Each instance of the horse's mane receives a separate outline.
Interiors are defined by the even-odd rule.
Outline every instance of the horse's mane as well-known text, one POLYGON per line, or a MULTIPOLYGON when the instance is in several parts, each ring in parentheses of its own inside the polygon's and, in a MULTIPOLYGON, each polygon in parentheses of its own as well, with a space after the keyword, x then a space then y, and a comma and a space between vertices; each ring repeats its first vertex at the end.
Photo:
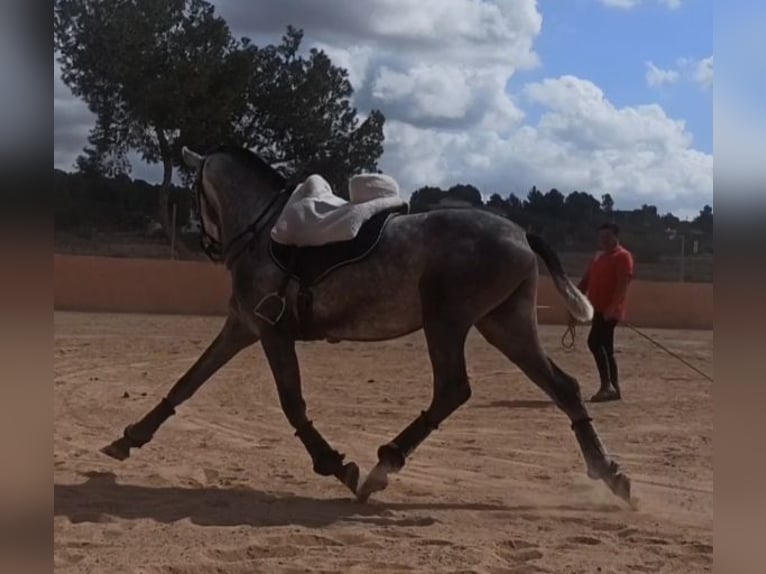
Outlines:
POLYGON ((230 144, 220 144, 209 151, 206 155, 217 153, 223 153, 229 156, 234 160, 248 168, 254 171, 270 185, 280 190, 285 188, 287 184, 286 178, 270 165, 260 156, 246 148, 230 144))

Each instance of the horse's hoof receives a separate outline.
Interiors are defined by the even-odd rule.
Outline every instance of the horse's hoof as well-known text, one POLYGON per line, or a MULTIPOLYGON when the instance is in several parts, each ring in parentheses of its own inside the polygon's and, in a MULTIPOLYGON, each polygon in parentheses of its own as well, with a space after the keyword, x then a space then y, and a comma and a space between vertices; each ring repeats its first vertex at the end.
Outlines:
POLYGON ((123 461, 130 457, 130 442, 124 437, 123 437, 114 441, 108 445, 100 449, 100 452, 110 457, 119 461, 123 461))
POLYGON ((389 466, 378 463, 366 478, 363 484, 361 484, 357 491, 357 497, 360 502, 366 502, 373 493, 384 490, 388 485, 388 474, 393 471, 389 466))
POLYGON ((633 508, 635 508, 635 502, 631 497, 631 484, 630 480, 627 476, 620 472, 608 477, 605 477, 604 480, 612 492, 619 498, 628 504, 633 508))
POLYGON ((615 461, 606 459, 607 460, 600 461, 596 464, 589 464, 587 467, 587 476, 592 480, 603 480, 607 481, 611 478, 616 476, 619 472, 619 466, 615 461))
POLYGON ((351 462, 344 465, 340 472, 335 475, 352 493, 356 494, 360 476, 360 469, 356 463, 351 462))

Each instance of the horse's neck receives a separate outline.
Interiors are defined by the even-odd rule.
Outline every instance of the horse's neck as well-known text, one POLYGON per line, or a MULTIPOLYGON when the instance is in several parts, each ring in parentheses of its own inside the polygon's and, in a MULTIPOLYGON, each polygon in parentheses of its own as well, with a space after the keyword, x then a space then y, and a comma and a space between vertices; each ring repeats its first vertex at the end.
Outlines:
POLYGON ((250 194, 243 194, 242 196, 221 198, 222 226, 223 239, 224 245, 238 236, 249 226, 260 217, 270 204, 277 192, 254 192, 250 194))

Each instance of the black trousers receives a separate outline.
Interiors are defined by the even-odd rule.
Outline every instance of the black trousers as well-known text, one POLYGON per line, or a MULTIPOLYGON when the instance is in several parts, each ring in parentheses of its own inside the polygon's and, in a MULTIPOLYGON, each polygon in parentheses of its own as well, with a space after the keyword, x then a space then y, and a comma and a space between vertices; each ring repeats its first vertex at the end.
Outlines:
POLYGON ((618 368, 614 356, 614 331, 617 324, 617 320, 606 320, 601 312, 595 312, 592 322, 590 333, 588 339, 588 346, 595 359, 599 374, 602 388, 612 386, 619 392, 618 368))

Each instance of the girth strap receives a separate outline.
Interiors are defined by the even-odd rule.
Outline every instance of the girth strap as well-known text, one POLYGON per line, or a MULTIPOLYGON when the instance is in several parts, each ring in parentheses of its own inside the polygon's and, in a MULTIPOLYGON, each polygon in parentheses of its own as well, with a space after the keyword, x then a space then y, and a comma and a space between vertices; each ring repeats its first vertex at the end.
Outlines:
POLYGON ((309 340, 312 334, 313 320, 313 294, 310 288, 301 282, 297 296, 297 315, 299 335, 302 340, 309 340))
MULTIPOLYGON (((293 246, 288 266, 277 291, 266 295, 256 306, 254 311, 256 315, 271 325, 276 326, 282 321, 286 308, 286 292, 297 263, 298 248, 293 246)), ((300 280, 296 304, 297 323, 299 338, 306 340, 311 336, 313 317, 313 295, 308 285, 300 280)))

